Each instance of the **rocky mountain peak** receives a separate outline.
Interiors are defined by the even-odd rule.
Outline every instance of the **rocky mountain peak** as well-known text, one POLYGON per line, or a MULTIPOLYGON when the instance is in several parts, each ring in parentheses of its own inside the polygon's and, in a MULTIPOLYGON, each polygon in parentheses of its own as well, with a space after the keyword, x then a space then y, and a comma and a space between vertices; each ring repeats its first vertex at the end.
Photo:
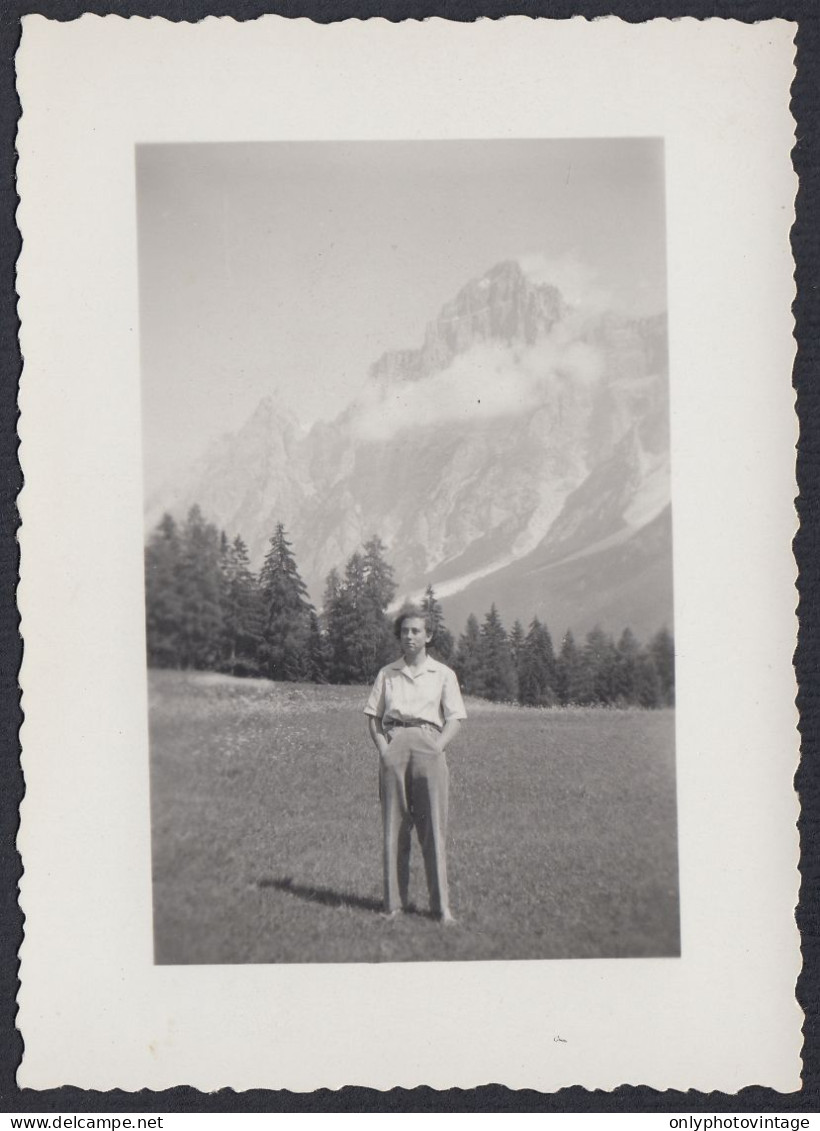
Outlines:
POLYGON ((478 341, 497 340, 506 343, 532 344, 540 337, 548 333, 566 312, 566 306, 558 290, 554 286, 532 283, 516 261, 505 261, 495 266, 482 277, 467 284, 452 301, 444 306, 436 320, 428 328, 424 349, 441 361, 443 353, 449 357, 462 352, 478 341))
POLYGON ((529 279, 517 261, 509 260, 497 264, 483 275, 468 282, 453 299, 444 305, 435 319, 428 324, 422 348, 387 352, 370 369, 370 379, 380 383, 418 380, 447 367, 455 357, 479 343, 494 342, 529 345, 548 333, 567 313, 568 308, 557 288, 547 284, 538 284, 529 279))
POLYGON ((296 416, 286 403, 282 395, 276 390, 261 399, 244 427, 255 430, 267 430, 283 434, 297 433, 301 431, 301 424, 296 416))

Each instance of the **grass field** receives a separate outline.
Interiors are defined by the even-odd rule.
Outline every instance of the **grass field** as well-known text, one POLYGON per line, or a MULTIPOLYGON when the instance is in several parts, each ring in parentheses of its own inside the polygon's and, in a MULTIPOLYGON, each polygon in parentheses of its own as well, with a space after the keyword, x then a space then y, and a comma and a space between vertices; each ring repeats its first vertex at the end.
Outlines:
POLYGON ((206 674, 150 672, 151 771, 155 949, 157 963, 319 962, 672 956, 679 953, 673 711, 587 709, 534 710, 467 700, 469 721, 449 750, 451 801, 448 863, 456 925, 448 928, 430 918, 418 844, 414 836, 411 893, 416 911, 392 922, 381 919, 381 856, 376 753, 365 734, 363 688, 283 684, 206 674))

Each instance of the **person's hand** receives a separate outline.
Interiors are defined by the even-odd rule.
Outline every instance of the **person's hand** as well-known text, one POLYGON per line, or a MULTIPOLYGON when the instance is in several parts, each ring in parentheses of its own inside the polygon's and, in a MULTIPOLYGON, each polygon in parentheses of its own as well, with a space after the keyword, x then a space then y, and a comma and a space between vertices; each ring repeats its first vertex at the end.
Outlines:
POLYGON ((380 756, 385 754, 388 748, 389 743, 387 739, 384 735, 380 735, 377 739, 377 745, 380 756))

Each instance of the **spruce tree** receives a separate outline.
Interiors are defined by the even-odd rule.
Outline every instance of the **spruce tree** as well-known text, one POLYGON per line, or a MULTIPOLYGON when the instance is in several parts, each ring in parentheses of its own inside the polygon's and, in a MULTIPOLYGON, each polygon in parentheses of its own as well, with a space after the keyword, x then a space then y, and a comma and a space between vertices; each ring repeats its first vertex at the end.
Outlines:
POLYGON ((377 607, 373 599, 372 590, 368 590, 363 554, 357 551, 351 557, 346 564, 343 588, 344 596, 342 607, 345 618, 343 623, 344 633, 344 652, 347 658, 347 681, 358 683, 375 677, 378 667, 378 659, 383 638, 382 626, 377 624, 374 615, 377 607))
POLYGON ((146 647, 149 666, 178 667, 181 661, 179 640, 182 600, 179 582, 179 570, 181 551, 179 532, 172 516, 166 513, 150 537, 145 550, 146 647))
POLYGON ((462 690, 466 695, 480 695, 481 681, 481 661, 480 654, 481 644, 479 624, 474 614, 470 614, 467 620, 464 633, 460 636, 454 658, 454 666, 462 690))
POLYGON ((532 622, 520 650, 520 658, 518 667, 519 683, 519 700, 523 705, 540 706, 554 706, 558 701, 556 686, 556 661, 551 637, 546 627, 535 617, 532 622))
POLYGON ((556 688, 561 705, 590 703, 592 690, 589 672, 577 647, 572 631, 568 630, 565 634, 556 667, 556 688))
POLYGON ((655 708, 664 705, 663 689, 653 656, 648 651, 641 651, 638 660, 636 672, 636 698, 639 705, 648 708, 655 708))
POLYGON ((194 505, 190 510, 182 530, 178 575, 180 597, 179 646, 180 665, 184 668, 214 670, 218 667, 222 640, 222 584, 220 562, 220 538, 216 527, 206 521, 198 505, 194 505))
POLYGON ((514 700, 517 695, 517 680, 508 638, 494 602, 481 627, 479 652, 480 664, 480 695, 494 701, 503 701, 514 700))
POLYGON ((234 570, 234 561, 233 548, 224 530, 220 532, 219 541, 220 606, 222 615, 222 621, 220 633, 219 669, 233 674, 233 661, 235 657, 231 637, 231 629, 233 617, 231 583, 234 570))
POLYGON ((341 590, 341 580, 337 569, 333 566, 326 579, 323 600, 323 615, 326 618, 335 601, 338 597, 341 590))
POLYGON ((663 627, 652 639, 649 646, 649 651, 653 659, 659 680, 661 698, 660 702, 665 705, 673 706, 675 702, 675 669, 674 640, 667 628, 663 627))
POLYGON ((514 665, 517 672, 522 655, 522 651, 525 639, 525 634, 523 626, 520 620, 516 619, 509 634, 509 641, 510 649, 514 665))
POLYGON ((320 621, 315 611, 311 610, 309 617, 308 657, 308 669, 307 678, 313 683, 327 683, 330 677, 330 662, 331 658, 327 638, 321 629, 320 621))
POLYGON ((326 580, 323 614, 327 638, 328 676, 333 682, 350 683, 364 683, 372 681, 380 668, 396 655, 396 646, 385 611, 396 590, 392 568, 384 557, 385 547, 379 538, 373 537, 364 547, 362 552, 356 551, 347 562, 342 579, 334 568, 326 580))
POLYGON ((347 564, 344 580, 340 578, 336 569, 331 570, 326 582, 323 612, 330 660, 328 673, 331 681, 337 683, 356 682, 356 649, 355 644, 357 628, 356 601, 360 593, 360 555, 354 554, 347 564))
POLYGON ((272 537, 259 578, 262 609, 262 640, 259 653, 265 672, 271 679, 290 681, 308 678, 309 665, 308 647, 310 624, 309 617, 312 607, 307 596, 307 589, 299 574, 291 546, 287 539, 283 524, 279 522, 272 537))
POLYGON ((378 536, 374 535, 363 547, 362 564, 362 573, 364 592, 367 600, 383 613, 395 596, 396 588, 393 569, 385 559, 386 547, 378 536))
POLYGON ((329 682, 335 683, 343 682, 339 675, 336 659, 339 615, 338 605, 341 592, 341 581, 338 571, 334 566, 327 576, 325 584, 320 621, 320 625, 325 643, 326 661, 326 676, 329 682))
POLYGON ((374 535, 363 547, 362 566, 364 589, 360 614, 363 646, 360 679, 364 682, 372 681, 381 667, 392 659, 396 652, 396 643, 386 611, 396 592, 393 568, 385 559, 386 547, 378 536, 374 535))
POLYGON ((623 705, 631 704, 637 702, 637 676, 638 664, 641 648, 632 631, 627 627, 623 631, 617 645, 615 665, 613 675, 613 701, 623 705))
POLYGON ((586 667, 590 684, 588 701, 604 705, 613 702, 615 697, 614 688, 614 678, 617 659, 617 654, 612 640, 597 624, 587 635, 582 656, 583 663, 586 667))
POLYGON ((250 568, 247 546, 239 535, 222 552, 223 591, 223 669, 235 675, 252 675, 258 673, 258 655, 262 637, 262 624, 263 618, 260 589, 256 578, 250 568))
POLYGON ((432 637, 428 650, 433 657, 445 663, 450 663, 453 655, 454 647, 454 638, 445 625, 443 610, 437 599, 432 585, 430 583, 425 592, 425 596, 422 602, 422 607, 430 618, 432 637))

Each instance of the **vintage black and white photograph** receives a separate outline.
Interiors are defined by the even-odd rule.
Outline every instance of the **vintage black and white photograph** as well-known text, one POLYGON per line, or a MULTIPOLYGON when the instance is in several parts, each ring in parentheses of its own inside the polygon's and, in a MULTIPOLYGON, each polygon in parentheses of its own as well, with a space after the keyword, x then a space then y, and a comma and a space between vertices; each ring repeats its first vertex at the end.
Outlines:
POLYGON ((359 21, 46 19, 28 16, 19 53, 20 397, 23 801, 20 810, 20 1087, 112 1089, 405 1088, 615 1089, 625 1083, 680 1091, 799 1086, 803 1016, 794 997, 800 969, 795 639, 794 264, 788 239, 794 212, 794 27, 782 21, 598 20, 359 21))
POLYGON ((675 691, 663 143, 658 138, 142 145, 136 150, 146 535, 145 562, 155 962, 169 964, 675 957, 680 954, 675 787, 675 691))

